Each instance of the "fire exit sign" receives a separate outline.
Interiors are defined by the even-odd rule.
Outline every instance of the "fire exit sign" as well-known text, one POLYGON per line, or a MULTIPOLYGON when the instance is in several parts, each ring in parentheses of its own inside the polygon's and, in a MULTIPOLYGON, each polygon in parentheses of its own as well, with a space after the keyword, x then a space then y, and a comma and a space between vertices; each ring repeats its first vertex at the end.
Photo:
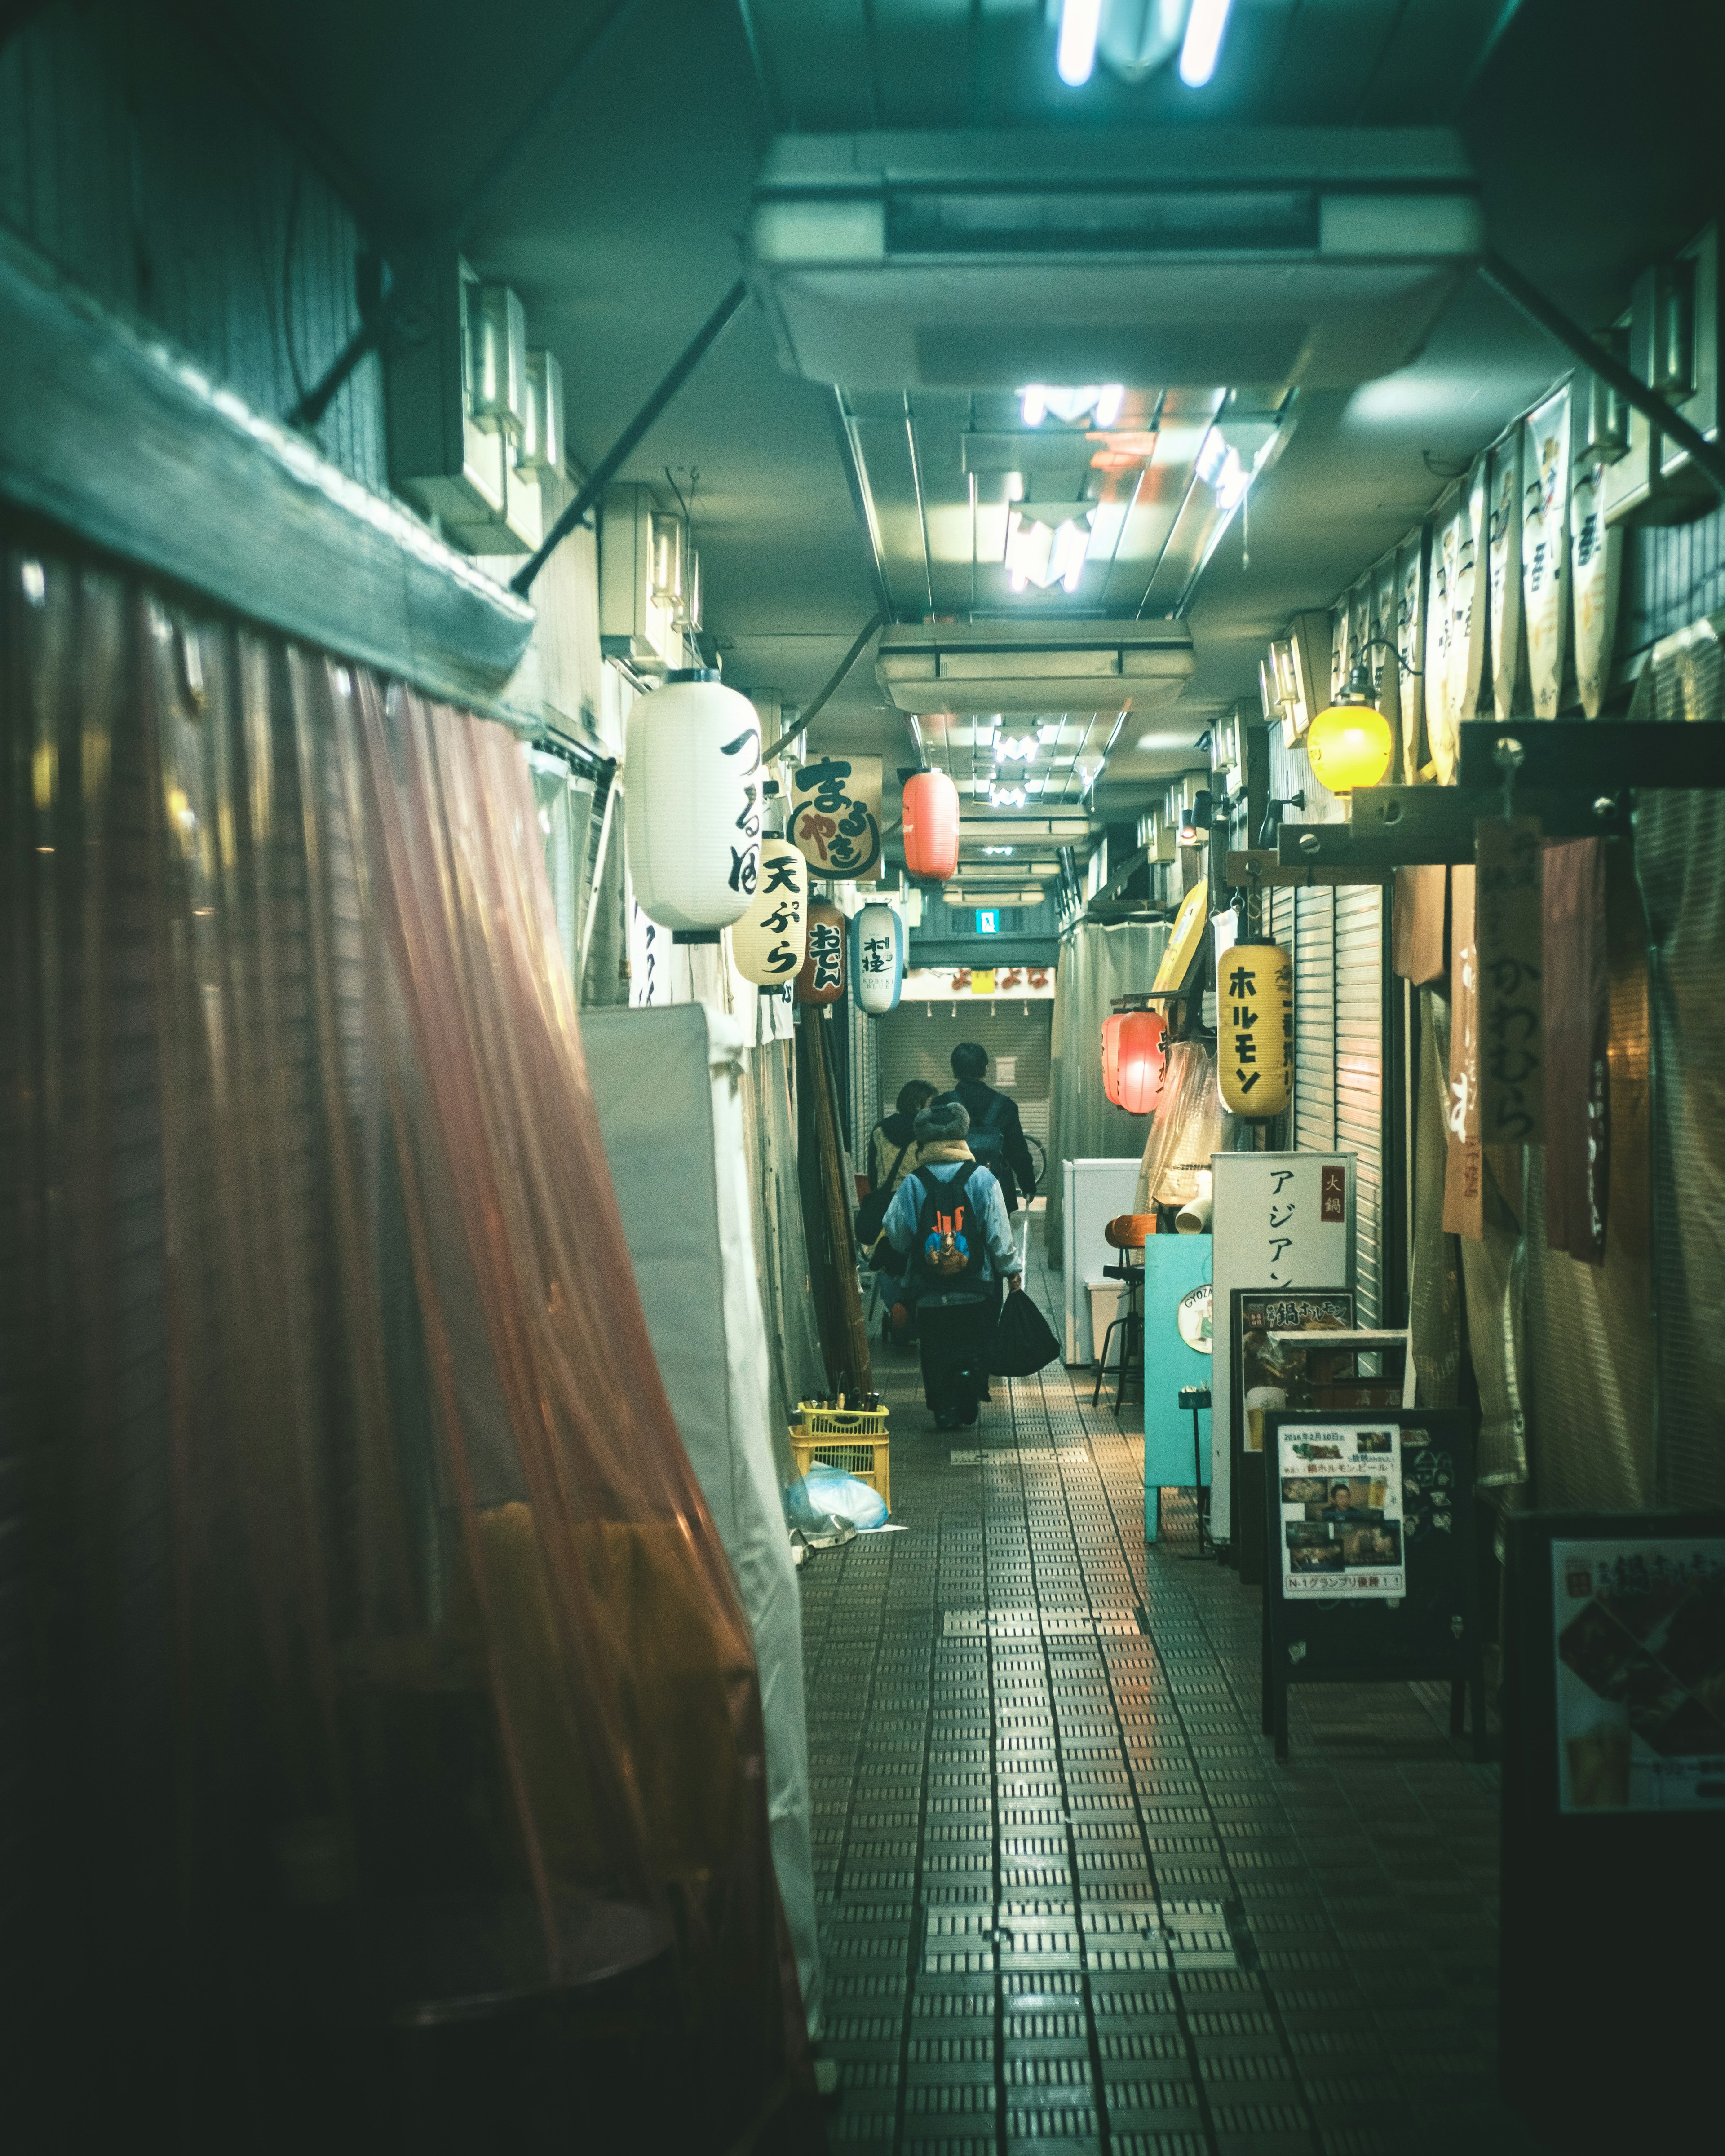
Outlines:
POLYGON ((998 909, 978 909, 975 915, 976 933, 990 935, 999 933, 999 915, 998 909))

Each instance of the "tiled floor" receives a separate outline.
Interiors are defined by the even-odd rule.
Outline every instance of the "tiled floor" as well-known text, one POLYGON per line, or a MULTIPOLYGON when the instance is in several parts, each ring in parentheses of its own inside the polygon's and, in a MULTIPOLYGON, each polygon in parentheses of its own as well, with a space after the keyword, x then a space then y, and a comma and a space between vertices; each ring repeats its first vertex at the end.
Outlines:
MULTIPOLYGON (((1057 1364, 1031 1381, 996 1382, 976 1430, 938 1435, 918 1395, 914 1358, 879 1357, 876 1379, 892 1407, 894 1516, 909 1527, 815 1557, 803 1572, 817 1868, 827 1958, 827 2047, 842 2076, 829 2126, 835 2145, 899 2152, 1112 2151, 1117 2156, 1514 2150, 1538 2146, 1494 2100, 1497 1820, 1494 1779, 1445 1735, 1446 1697, 1404 1687, 1296 1689, 1291 1766, 1278 1769, 1259 1730, 1257 1596, 1193 1548, 1178 1518, 1153 1551, 1142 1539, 1141 1445, 1057 1364)), ((1051 1310, 1055 1299, 1034 1247, 1030 1285, 1051 1310)))

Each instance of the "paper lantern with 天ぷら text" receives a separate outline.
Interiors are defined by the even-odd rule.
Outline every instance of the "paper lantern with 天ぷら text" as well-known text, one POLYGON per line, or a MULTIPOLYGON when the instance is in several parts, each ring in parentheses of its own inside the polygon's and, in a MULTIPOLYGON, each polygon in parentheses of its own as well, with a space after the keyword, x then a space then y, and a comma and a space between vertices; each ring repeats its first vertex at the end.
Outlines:
POLYGON ((916 773, 905 783, 902 800, 902 834, 907 873, 914 878, 945 882, 955 874, 958 859, 960 799, 955 783, 945 773, 929 771, 916 773))
POLYGON ((886 1015, 898 1006, 904 971, 905 932, 902 919, 894 907, 875 901, 862 907, 850 921, 850 968, 856 1000, 862 1011, 872 1015, 886 1015))
POLYGON ((819 1005, 834 1003, 843 994, 845 983, 846 923, 840 910, 828 901, 819 901, 809 907, 807 956, 796 979, 795 998, 798 1004, 819 1005))
POLYGON ((1242 939, 1219 957, 1217 1048, 1219 1085, 1224 1105, 1234 1114, 1256 1122, 1285 1112, 1291 1096, 1294 1015, 1291 957, 1287 951, 1266 939, 1242 939))
POLYGON ((1166 1022, 1162 1014, 1144 1010, 1123 1014, 1117 1045, 1118 1102, 1130 1115, 1150 1115, 1162 1098, 1166 1069, 1166 1022))
POLYGON ((773 989, 798 976, 806 957, 809 905, 806 864, 801 851, 782 839, 772 837, 762 839, 759 876, 748 911, 729 930, 733 962, 745 979, 764 989, 773 989))
POLYGON ((670 672, 665 687, 638 698, 629 711, 626 731, 624 812, 629 870, 638 903, 649 919, 674 931, 677 941, 717 942, 721 931, 746 913, 757 888, 762 824, 760 721, 752 705, 708 670, 670 672))

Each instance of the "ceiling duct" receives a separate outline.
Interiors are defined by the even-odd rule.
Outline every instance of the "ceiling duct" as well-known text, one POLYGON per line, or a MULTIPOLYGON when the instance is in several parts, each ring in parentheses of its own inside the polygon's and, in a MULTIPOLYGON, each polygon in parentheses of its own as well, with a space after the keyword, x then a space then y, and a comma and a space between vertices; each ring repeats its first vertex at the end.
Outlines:
POLYGON ((756 187, 747 234, 747 273, 788 371, 857 391, 929 387, 1012 389, 1033 382, 1347 387, 1393 372, 1416 355, 1440 310, 1483 246, 1476 182, 1459 135, 1447 129, 1184 128, 789 136, 774 141, 756 187))
POLYGON ((876 655, 877 680, 898 709, 913 714, 949 712, 1052 715, 1071 710, 1095 711, 1111 704, 1142 711, 1178 698, 1196 667, 1189 629, 1183 620, 1037 621, 897 624, 884 630, 876 655))

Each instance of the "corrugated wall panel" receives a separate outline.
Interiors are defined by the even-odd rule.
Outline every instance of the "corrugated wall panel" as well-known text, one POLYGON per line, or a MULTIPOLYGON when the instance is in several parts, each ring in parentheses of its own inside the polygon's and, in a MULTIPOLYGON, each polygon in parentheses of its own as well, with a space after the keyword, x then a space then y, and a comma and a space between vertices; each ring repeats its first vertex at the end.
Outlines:
POLYGON ((1329 886, 1297 889, 1295 909, 1296 1089, 1293 1141, 1297 1150, 1332 1151, 1336 1147, 1334 894, 1329 886))
POLYGON ((1335 1069, 1337 1147, 1356 1152, 1356 1280, 1358 1317, 1363 1323, 1375 1324, 1383 1317, 1384 1124, 1384 983, 1382 890, 1377 886, 1338 886, 1335 897, 1335 1069))

